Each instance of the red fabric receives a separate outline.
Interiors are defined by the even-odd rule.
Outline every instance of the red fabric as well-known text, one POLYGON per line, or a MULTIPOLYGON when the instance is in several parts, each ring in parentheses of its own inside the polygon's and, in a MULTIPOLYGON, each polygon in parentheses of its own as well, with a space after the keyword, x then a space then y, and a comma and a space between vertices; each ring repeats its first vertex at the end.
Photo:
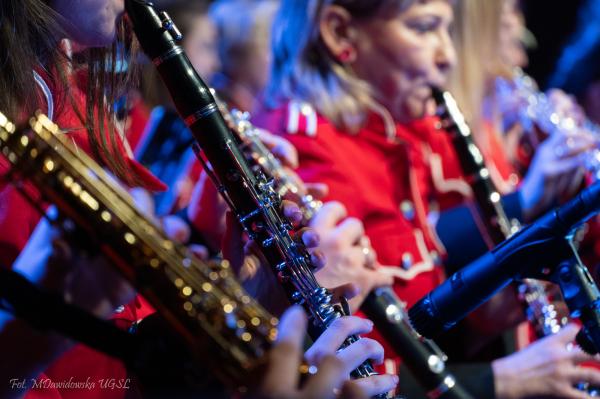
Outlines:
MULTIPOLYGON (((444 180, 460 180, 467 184, 456 152, 452 143, 451 135, 447 132, 436 128, 438 118, 433 117, 415 121, 411 126, 414 135, 420 137, 423 146, 430 150, 429 157, 433 154, 439 156, 441 160, 444 180)), ((492 181, 501 194, 506 194, 515 190, 519 180, 514 168, 506 156, 502 141, 494 131, 492 124, 487 124, 483 127, 487 144, 485 147, 479 146, 487 166, 490 170, 492 181)), ((452 190, 448 191, 442 190, 434 184, 432 188, 434 192, 429 194, 439 207, 440 212, 461 204, 468 199, 459 191, 452 190)), ((427 166, 430 170, 433 166, 430 162, 427 166)))
MULTIPOLYGON (((38 380, 46 377, 53 381, 60 382, 66 381, 85 382, 88 378, 96 384, 93 390, 59 389, 34 389, 25 396, 29 399, 38 398, 123 398, 127 393, 126 389, 100 388, 99 381, 113 378, 118 380, 126 377, 126 370, 121 362, 82 345, 77 345, 49 368, 38 380)), ((3 180, 0 184, 0 261, 4 267, 10 266, 25 245, 41 217, 39 211, 20 195, 14 187, 3 180)), ((54 120, 69 137, 78 148, 90 154, 90 148, 86 132, 72 107, 66 105, 57 110, 54 120)), ((127 328, 143 317, 153 312, 149 304, 139 297, 132 303, 126 306, 124 311, 114 316, 115 323, 123 328, 127 328)), ((165 185, 134 160, 128 158, 127 162, 133 174, 140 178, 144 187, 151 190, 163 190, 165 185)), ((85 99, 85 88, 84 73, 78 73, 71 88, 74 102, 79 109, 84 109, 85 99)), ((25 184, 25 188, 35 200, 36 204, 41 204, 39 193, 31 184, 25 184)), ((0 176, 4 177, 8 169, 8 163, 2 158, 0 162, 0 176)), ((122 142, 118 139, 116 151, 125 154, 122 142)), ((57 103, 61 103, 61 92, 54 96, 57 103)), ((40 205, 43 209, 46 205, 40 205)))
MULTIPOLYGON (((262 111, 255 115, 255 125, 284 136, 298 149, 300 164, 298 172, 305 182, 324 182, 330 187, 327 199, 339 201, 346 207, 349 216, 358 218, 364 223, 367 235, 377 253, 379 262, 389 268, 401 270, 403 257, 412 256, 413 262, 408 271, 418 270, 418 264, 431 263, 431 267, 419 273, 408 281, 399 278, 395 278, 394 291, 410 306, 442 281, 441 269, 430 258, 440 259, 432 251, 438 251, 426 220, 426 206, 420 194, 421 190, 430 186, 426 169, 422 167, 410 169, 408 165, 424 165, 425 161, 417 141, 409 131, 400 125, 396 126, 398 140, 391 142, 386 138, 382 121, 376 116, 371 117, 366 126, 357 135, 338 130, 322 116, 317 117, 316 135, 312 136, 305 133, 306 121, 303 116, 299 117, 297 134, 287 134, 289 115, 288 106, 272 111, 262 111), (407 219, 400 210, 400 204, 407 199, 414 204, 414 217, 407 219), (419 234, 423 237, 423 248, 419 249, 419 234)), ((391 357, 393 352, 392 348, 386 348, 386 356, 391 357)))
POLYGON ((136 98, 132 100, 132 104, 129 110, 127 121, 128 125, 126 130, 127 132, 127 140, 129 144, 134 152, 139 144, 144 132, 150 116, 150 111, 141 99, 136 98))

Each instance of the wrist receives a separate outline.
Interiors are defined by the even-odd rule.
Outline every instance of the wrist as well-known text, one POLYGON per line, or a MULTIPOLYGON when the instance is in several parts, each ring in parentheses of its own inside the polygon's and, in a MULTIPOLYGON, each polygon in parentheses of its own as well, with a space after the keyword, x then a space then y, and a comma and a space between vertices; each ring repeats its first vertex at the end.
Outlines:
POLYGON ((530 186, 525 184, 525 181, 518 191, 519 201, 521 206, 523 221, 526 223, 528 223, 535 219, 536 213, 535 206, 535 202, 533 199, 534 196, 530 186))
POLYGON ((520 398, 518 391, 519 384, 515 382, 514 368, 509 356, 495 360, 491 363, 494 381, 495 397, 498 399, 515 399, 520 398))

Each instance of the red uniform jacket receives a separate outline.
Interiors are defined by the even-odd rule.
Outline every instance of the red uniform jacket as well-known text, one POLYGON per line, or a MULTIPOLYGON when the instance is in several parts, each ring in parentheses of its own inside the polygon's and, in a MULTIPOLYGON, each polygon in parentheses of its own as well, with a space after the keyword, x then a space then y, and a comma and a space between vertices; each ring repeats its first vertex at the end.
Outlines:
MULTIPOLYGON (((102 379, 126 379, 127 373, 121 362, 82 345, 77 345, 47 370, 38 380, 45 378, 58 382, 68 381, 85 382, 88 378, 97 384, 95 390, 81 389, 35 389, 28 392, 27 398, 123 398, 128 391, 121 389, 100 388, 98 381, 102 379)), ((25 245, 41 217, 40 213, 12 186, 1 180, 0 185, 0 264, 6 267, 11 265, 25 245)), ((70 105, 54 110, 54 120, 69 136, 76 146, 89 154, 90 150, 86 131, 70 105)), ((142 298, 138 298, 113 317, 117 325, 127 328, 153 311, 142 298)), ((159 190, 164 188, 163 184, 133 160, 129 159, 128 163, 132 172, 142 179, 146 189, 159 190)), ((74 101, 80 109, 85 109, 85 74, 82 73, 73 77, 71 90, 74 101)), ((60 100, 61 93, 50 85, 51 101, 55 107, 60 103, 71 104, 60 100)), ((27 184, 25 188, 39 205, 39 194, 33 186, 27 184)), ((6 173, 9 164, 0 156, 0 177, 6 173)), ((120 144, 117 150, 124 154, 126 149, 120 144)), ((47 107, 44 111, 49 112, 47 107)))
MULTIPOLYGON (((378 115, 372 115, 364 128, 355 135, 339 130, 307 104, 292 102, 274 111, 259 113, 255 116, 255 124, 277 134, 283 135, 295 145, 299 154, 300 166, 298 171, 302 179, 308 182, 324 182, 330 187, 327 199, 339 201, 347 208, 348 215, 361 220, 383 267, 380 272, 395 276, 394 291, 410 306, 441 282, 442 275, 438 267, 442 254, 427 220, 427 205, 423 193, 431 186, 424 159, 414 136, 404 126, 394 125, 394 137, 388 138, 383 120, 378 115)), ((386 355, 394 353, 390 348, 386 348, 386 355)), ((393 372, 393 368, 387 367, 388 371, 393 372)))

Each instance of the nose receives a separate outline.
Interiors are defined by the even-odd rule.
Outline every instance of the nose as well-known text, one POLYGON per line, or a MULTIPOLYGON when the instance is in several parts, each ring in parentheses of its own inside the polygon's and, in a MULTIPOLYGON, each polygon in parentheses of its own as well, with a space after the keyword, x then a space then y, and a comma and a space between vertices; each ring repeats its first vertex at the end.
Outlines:
POLYGON ((440 35, 440 39, 438 43, 435 60, 436 66, 441 75, 446 78, 449 72, 455 67, 457 59, 456 51, 452 40, 448 32, 442 32, 440 35))

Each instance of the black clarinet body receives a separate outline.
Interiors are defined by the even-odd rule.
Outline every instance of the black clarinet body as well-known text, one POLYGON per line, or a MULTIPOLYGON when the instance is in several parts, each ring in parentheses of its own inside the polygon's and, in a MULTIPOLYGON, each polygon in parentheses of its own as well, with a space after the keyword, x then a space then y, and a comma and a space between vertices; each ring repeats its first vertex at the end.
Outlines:
MULTIPOLYGON (((453 145, 457 153, 464 175, 472 188, 476 205, 474 215, 478 220, 484 238, 489 248, 493 248, 518 231, 518 225, 511 223, 505 212, 501 202, 501 196, 492 183, 489 171, 485 164, 483 156, 474 142, 471 131, 454 98, 449 92, 433 88, 432 93, 435 100, 438 105, 443 128, 451 134, 453 145)), ((540 281, 531 279, 524 279, 518 290, 525 304, 525 314, 534 327, 539 338, 555 333, 560 329, 561 325, 553 304, 549 300, 545 287, 540 281)))
MULTIPOLYGON (((468 399, 472 398, 448 370, 445 365, 447 357, 433 341, 424 339, 410 325, 405 305, 397 296, 391 287, 381 287, 374 290, 365 298, 361 309, 375 325, 377 329, 394 350, 403 360, 407 367, 427 392, 429 399, 468 399)), ((299 187, 296 181, 285 169, 280 162, 261 141, 257 130, 250 121, 250 115, 234 109, 230 110, 217 99, 221 111, 242 143, 241 148, 247 159, 254 161, 256 167, 274 180, 274 189, 281 196, 291 196, 299 203, 303 217, 303 224, 308 225, 323 203, 316 199, 299 187)))
MULTIPOLYGON (((255 174, 239 149, 239 142, 228 127, 209 89, 195 71, 185 53, 178 43, 181 37, 177 29, 166 13, 157 13, 149 2, 138 0, 126 0, 126 9, 142 48, 158 69, 159 73, 171 95, 177 111, 190 129, 202 152, 199 157, 210 175, 215 179, 219 190, 251 238, 256 242, 278 278, 291 302, 302 305, 309 317, 309 333, 314 340, 335 320, 345 314, 339 305, 334 305, 331 293, 318 285, 312 271, 310 256, 305 247, 294 240, 290 232, 292 227, 281 212, 281 199, 273 189, 272 182, 260 174, 255 174)), ((375 374, 368 360, 351 373, 354 378, 368 377, 375 374)), ((359 337, 353 336, 348 338, 342 348, 355 342, 359 337)))

